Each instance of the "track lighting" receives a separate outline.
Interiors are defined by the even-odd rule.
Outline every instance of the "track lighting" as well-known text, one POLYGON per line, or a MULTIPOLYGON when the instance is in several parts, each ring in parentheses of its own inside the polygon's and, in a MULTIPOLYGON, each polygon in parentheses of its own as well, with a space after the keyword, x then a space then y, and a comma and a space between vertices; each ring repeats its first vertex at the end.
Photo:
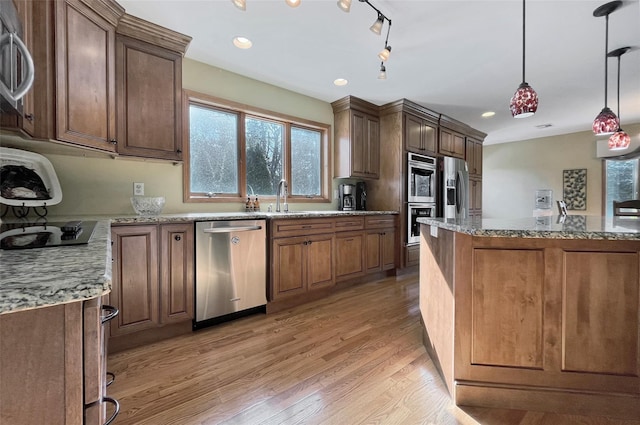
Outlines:
POLYGON ((246 11, 246 0, 231 0, 234 5, 235 6, 241 10, 244 11, 246 11))
MULTIPOLYGON (((622 150, 628 148, 631 142, 630 137, 620 126, 620 123, 615 133, 611 135, 608 141, 608 146, 609 150, 622 150)), ((631 47, 622 47, 608 53, 608 57, 618 57, 617 84, 617 95, 618 123, 620 120, 620 62, 621 56, 627 52, 631 47)))
POLYGON ((380 69, 380 71, 378 75, 378 79, 383 80, 385 80, 387 77, 386 73, 386 69, 384 65, 384 62, 381 62, 380 69))
POLYGON ((347 14, 350 10, 351 2, 351 0, 338 0, 337 3, 338 7, 345 12, 347 12, 347 14))
POLYGON ((534 89, 526 83, 525 76, 525 16, 525 0, 523 0, 522 9, 523 17, 522 32, 522 82, 510 100, 510 108, 513 118, 525 118, 534 115, 538 106, 538 96, 534 89))
POLYGON ((618 7, 622 5, 622 1, 617 0, 602 5, 593 11, 593 16, 597 17, 605 16, 605 72, 605 77, 604 92, 605 96, 604 107, 594 120, 592 126, 593 132, 597 135, 609 135, 615 132, 619 127, 619 119, 612 110, 607 107, 607 97, 608 65, 608 30, 609 14, 615 11, 618 7))
POLYGON ((385 47, 378 55, 378 56, 383 62, 387 60, 388 60, 391 50, 391 46, 385 46, 385 47))
MULTIPOLYGON (((374 33, 381 36, 385 20, 388 22, 387 33, 383 50, 378 55, 378 56, 382 62, 380 72, 378 76, 379 79, 386 79, 386 71, 384 63, 389 57, 391 51, 391 47, 388 43, 390 28, 392 23, 390 19, 381 12, 381 11, 371 4, 369 0, 359 0, 360 3, 365 3, 377 12, 377 17, 375 21, 369 29, 374 33)), ((338 0, 337 3, 338 7, 345 12, 349 12, 352 0, 338 0)))
POLYGON ((374 33, 380 36, 384 21, 384 20, 383 16, 379 13, 377 18, 375 22, 371 25, 370 30, 374 33))

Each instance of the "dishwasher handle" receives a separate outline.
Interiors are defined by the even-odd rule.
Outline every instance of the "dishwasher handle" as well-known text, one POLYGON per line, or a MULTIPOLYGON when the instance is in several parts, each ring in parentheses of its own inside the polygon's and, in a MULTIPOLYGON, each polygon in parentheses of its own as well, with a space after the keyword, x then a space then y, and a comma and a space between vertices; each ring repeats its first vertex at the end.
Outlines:
POLYGON ((243 226, 225 227, 207 228, 203 230, 206 233, 228 233, 235 232, 250 231, 261 230, 263 226, 257 225, 252 226, 243 226))

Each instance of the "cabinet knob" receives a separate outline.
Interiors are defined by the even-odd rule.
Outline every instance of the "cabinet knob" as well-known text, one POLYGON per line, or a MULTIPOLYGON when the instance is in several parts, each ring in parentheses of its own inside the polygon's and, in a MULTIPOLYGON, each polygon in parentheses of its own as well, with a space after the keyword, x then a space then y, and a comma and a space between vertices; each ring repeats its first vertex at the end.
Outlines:
POLYGON ((180 241, 181 240, 181 236, 179 235, 175 235, 174 238, 176 241, 180 241))
POLYGON ((182 152, 182 150, 181 149, 177 149, 176 152, 176 153, 181 154, 182 152))
POLYGON ((117 145, 117 140, 115 139, 111 139, 110 142, 111 144, 116 145, 117 145))
POLYGON ((34 118, 34 115, 29 113, 30 114, 25 114, 24 116, 28 121, 33 122, 34 118))

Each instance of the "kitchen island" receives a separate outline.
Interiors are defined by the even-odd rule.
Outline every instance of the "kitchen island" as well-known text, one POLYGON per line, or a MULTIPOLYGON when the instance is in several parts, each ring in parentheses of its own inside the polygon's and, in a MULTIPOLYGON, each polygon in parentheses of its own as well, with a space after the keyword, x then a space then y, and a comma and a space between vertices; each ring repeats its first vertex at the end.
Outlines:
POLYGON ((537 217, 507 220, 492 219, 452 220, 423 218, 418 220, 421 224, 420 269, 420 309, 424 324, 424 344, 436 364, 450 393, 458 405, 482 406, 637 419, 640 415, 640 219, 570 215, 563 217, 537 217))

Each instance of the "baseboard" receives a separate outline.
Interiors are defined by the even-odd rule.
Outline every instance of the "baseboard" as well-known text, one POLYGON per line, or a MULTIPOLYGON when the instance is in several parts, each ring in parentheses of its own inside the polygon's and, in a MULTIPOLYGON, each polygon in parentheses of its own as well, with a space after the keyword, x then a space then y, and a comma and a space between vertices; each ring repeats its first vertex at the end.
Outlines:
POLYGON ((557 413, 607 417, 622 419, 640 419, 640 394, 635 395, 618 393, 614 394, 549 388, 494 384, 481 382, 461 381, 455 381, 455 404, 462 406, 474 406, 496 408, 540 411, 557 413))

